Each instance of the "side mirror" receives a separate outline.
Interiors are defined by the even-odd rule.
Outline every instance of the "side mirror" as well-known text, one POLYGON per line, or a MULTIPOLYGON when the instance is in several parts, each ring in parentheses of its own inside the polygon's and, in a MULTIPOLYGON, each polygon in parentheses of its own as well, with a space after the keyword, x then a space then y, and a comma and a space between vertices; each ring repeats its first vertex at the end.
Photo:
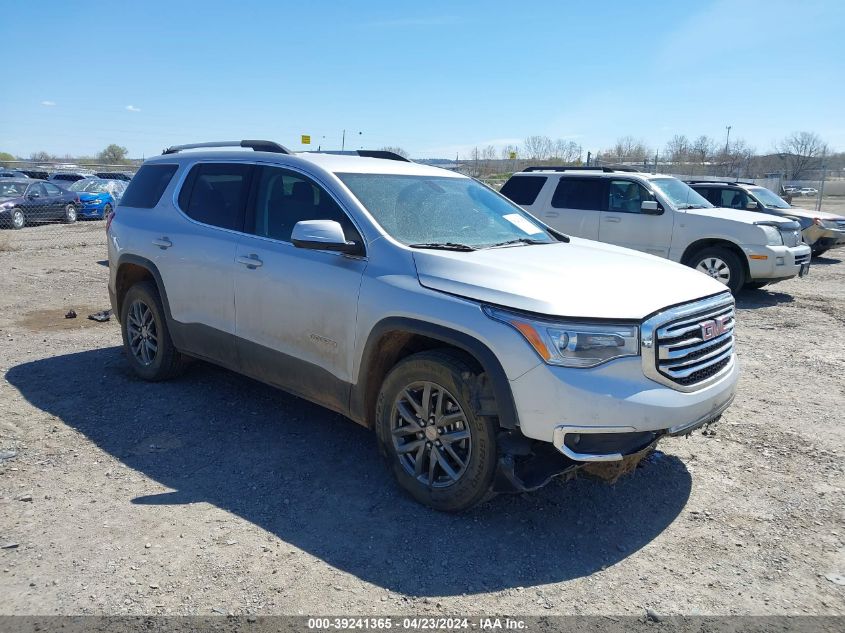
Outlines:
POLYGON ((750 200, 749 200, 746 206, 747 211, 748 210, 755 210, 758 208, 758 204, 756 201, 750 200))
POLYGON ((331 220, 307 220, 297 222, 292 231, 291 240, 295 247, 307 249, 334 251, 349 254, 360 254, 362 247, 358 244, 346 240, 341 226, 338 222, 331 220))
POLYGON ((660 215, 662 212, 659 206, 657 201, 652 200, 648 200, 641 203, 641 212, 645 214, 654 215, 660 215))

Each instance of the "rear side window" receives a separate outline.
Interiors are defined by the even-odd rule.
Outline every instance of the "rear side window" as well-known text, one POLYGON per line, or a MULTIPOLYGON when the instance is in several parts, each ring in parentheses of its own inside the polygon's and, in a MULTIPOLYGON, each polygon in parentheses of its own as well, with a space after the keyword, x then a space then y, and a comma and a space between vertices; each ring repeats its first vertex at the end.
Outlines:
POLYGON ((501 189, 500 193, 519 205, 530 205, 534 203, 546 180, 545 176, 520 176, 510 178, 501 189))
POLYGON ((551 201, 551 206, 555 208, 572 209, 603 210, 603 180, 598 178, 561 178, 556 188, 551 201))
POLYGON ((197 221, 209 225, 232 230, 241 230, 243 223, 243 217, 249 190, 252 166, 247 164, 211 163, 201 163, 192 168, 180 192, 178 200, 179 206, 188 216, 197 221))
POLYGON ((142 166, 128 186, 120 202, 121 206, 141 208, 152 208, 156 206, 176 171, 178 166, 174 164, 151 164, 142 166))

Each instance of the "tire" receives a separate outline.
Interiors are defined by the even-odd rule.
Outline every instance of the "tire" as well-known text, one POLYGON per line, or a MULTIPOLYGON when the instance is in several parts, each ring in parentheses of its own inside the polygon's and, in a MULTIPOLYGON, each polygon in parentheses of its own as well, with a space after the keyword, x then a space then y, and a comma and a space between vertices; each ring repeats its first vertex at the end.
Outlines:
POLYGON ((723 247, 715 246, 702 249, 690 257, 688 265, 702 273, 707 274, 728 287, 732 294, 736 294, 743 288, 746 278, 745 269, 739 257, 732 251, 723 247))
POLYGON ((10 216, 9 225, 13 230, 18 230, 23 229, 26 224, 26 217, 22 210, 18 208, 13 208, 10 212, 10 216))
POLYGON ((497 462, 496 423, 489 417, 477 416, 472 403, 471 382, 478 373, 450 351, 424 351, 405 358, 388 373, 381 387, 376 408, 376 430, 381 449, 400 486, 419 502, 439 511, 456 512, 468 509, 491 496, 491 488, 497 462), (407 445, 413 445, 413 449, 400 450, 407 445), (455 436, 448 442, 444 441, 447 436, 455 436), (426 389, 428 389, 428 406, 426 406, 426 389), (429 424, 418 425, 420 419, 429 424))
POLYGON ((77 222, 77 211, 75 205, 71 204, 67 204, 65 208, 63 219, 64 222, 70 224, 77 222))
POLYGON ((185 364, 183 357, 175 348, 170 337, 161 301, 155 284, 149 281, 143 281, 132 286, 126 293, 121 308, 121 329, 125 355, 134 372, 141 378, 147 381, 157 382, 169 379, 179 375, 183 371, 185 364))
POLYGON ((108 203, 104 206, 103 210, 103 214, 102 218, 103 220, 107 220, 109 216, 112 212, 112 205, 108 203))
POLYGON ((754 282, 747 282, 744 286, 745 289, 753 290, 757 290, 767 286, 770 282, 759 281, 754 282))
POLYGON ((813 258, 822 256, 825 253, 830 249, 827 248, 813 248, 811 254, 813 258))

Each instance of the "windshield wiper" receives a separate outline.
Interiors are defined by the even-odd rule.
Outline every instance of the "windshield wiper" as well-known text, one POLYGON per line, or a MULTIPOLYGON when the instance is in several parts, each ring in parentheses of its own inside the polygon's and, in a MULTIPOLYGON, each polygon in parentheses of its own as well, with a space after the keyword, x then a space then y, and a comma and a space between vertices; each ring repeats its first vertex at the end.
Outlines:
POLYGON ((408 245, 413 248, 430 249, 452 250, 459 251, 475 251, 476 248, 465 244, 450 242, 432 242, 428 243, 413 243, 408 245))
POLYGON ((530 238, 518 238, 514 239, 492 244, 486 247, 491 248, 511 245, 520 244, 542 244, 553 243, 546 241, 542 240, 538 240, 530 238))

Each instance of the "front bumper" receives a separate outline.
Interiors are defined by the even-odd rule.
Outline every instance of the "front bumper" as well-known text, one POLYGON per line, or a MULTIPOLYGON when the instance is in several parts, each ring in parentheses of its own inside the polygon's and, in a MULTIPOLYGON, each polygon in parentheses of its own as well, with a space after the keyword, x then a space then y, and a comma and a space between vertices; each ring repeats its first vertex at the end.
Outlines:
POLYGON ((780 246, 774 246, 746 245, 742 246, 749 268, 749 281, 766 280, 783 280, 797 276, 801 271, 802 266, 810 263, 811 249, 805 243, 794 247, 780 246))
POLYGON ((101 202, 92 203, 84 202, 77 204, 77 216, 84 218, 104 218, 104 211, 106 203, 101 201, 101 202))
POLYGON ((529 438, 552 443, 556 449, 574 461, 586 462, 619 460, 626 454, 640 449, 663 435, 685 434, 719 417, 733 399, 740 372, 735 357, 723 377, 697 391, 683 392, 657 383, 644 376, 640 357, 632 357, 617 360, 591 369, 564 368, 541 364, 510 383, 519 416, 521 433, 529 438), (584 435, 574 443, 575 435, 584 435))

